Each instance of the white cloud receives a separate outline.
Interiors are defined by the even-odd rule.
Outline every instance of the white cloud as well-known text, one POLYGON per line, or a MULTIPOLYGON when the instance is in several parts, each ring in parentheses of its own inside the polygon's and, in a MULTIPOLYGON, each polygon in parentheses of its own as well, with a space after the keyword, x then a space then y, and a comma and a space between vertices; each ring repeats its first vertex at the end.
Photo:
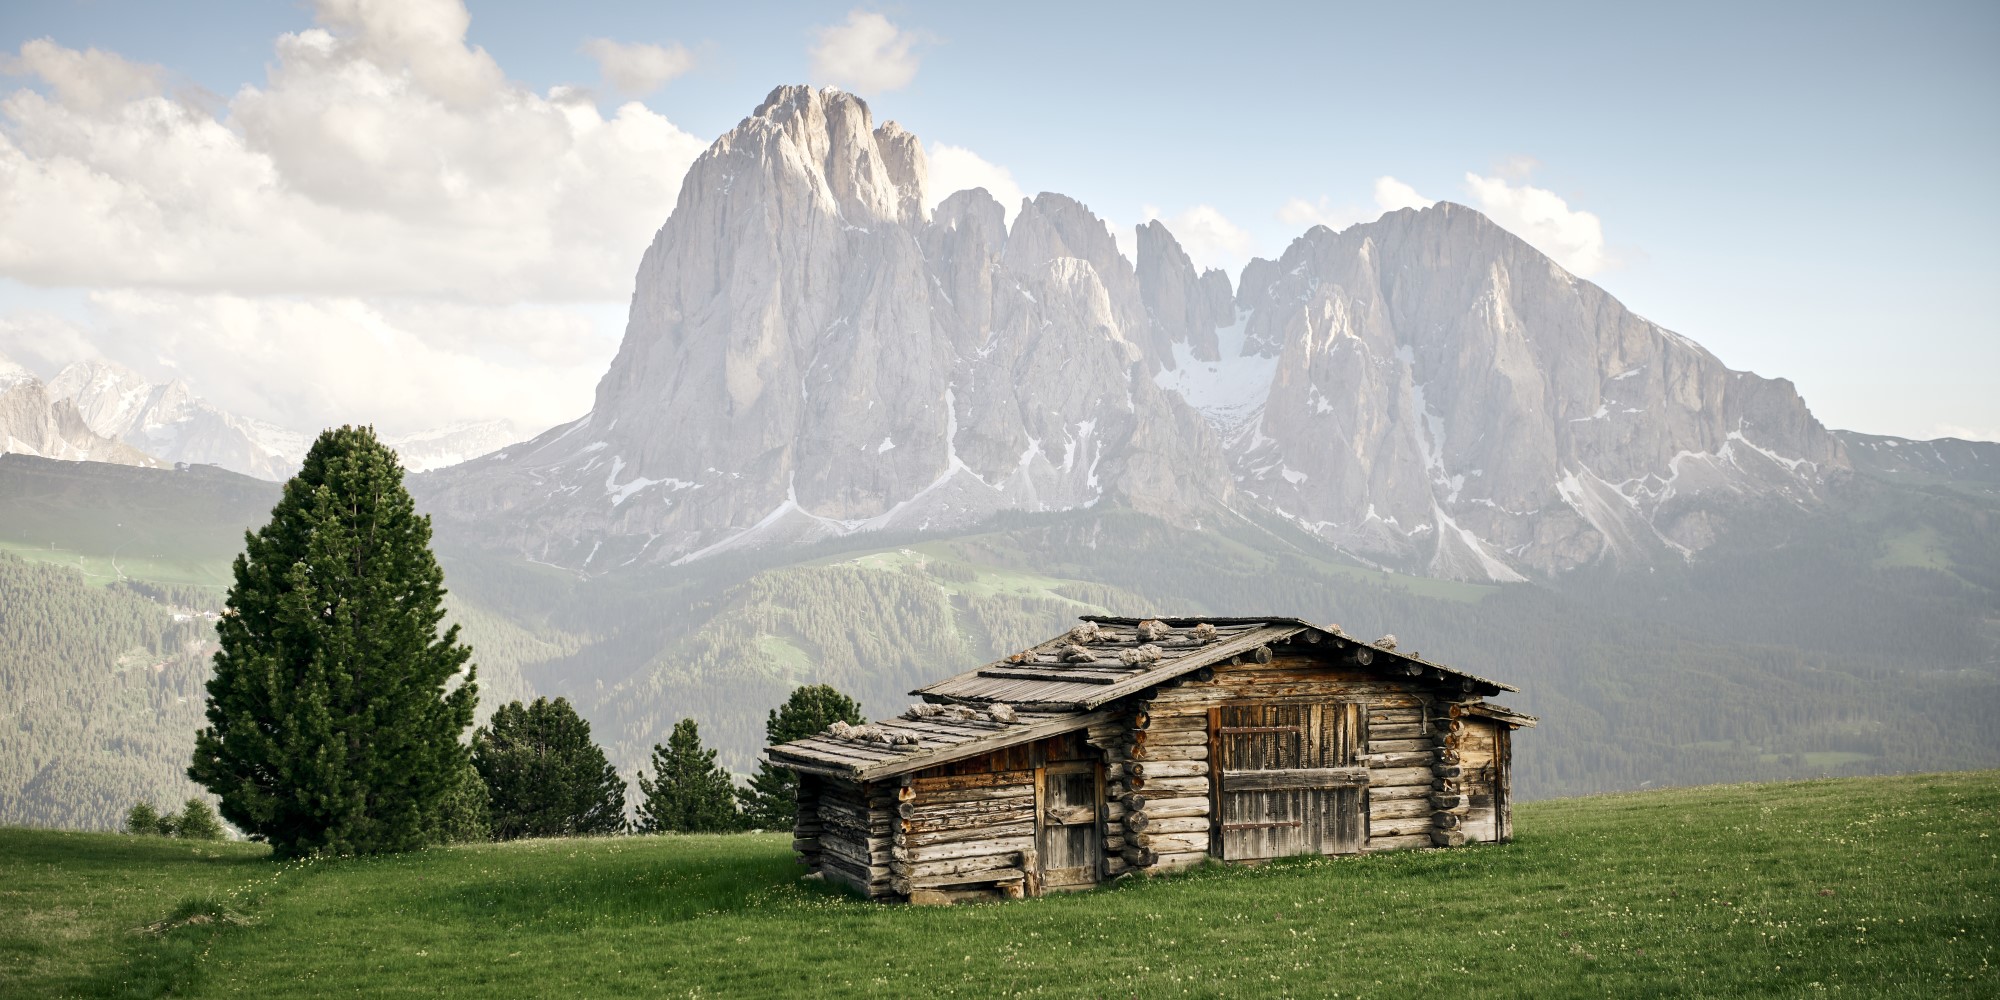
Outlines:
POLYGON ((1285 202, 1277 212, 1277 219, 1289 225, 1307 227, 1319 225, 1338 231, 1356 222, 1363 220, 1358 217, 1358 210, 1348 206, 1335 206, 1329 197, 1322 196, 1316 201, 1295 197, 1285 202))
POLYGON ((155 379, 183 378, 195 392, 226 410, 307 433, 346 422, 373 423, 387 433, 405 433, 460 421, 507 418, 521 431, 536 431, 577 416, 591 407, 594 386, 616 349, 622 314, 616 306, 498 306, 384 301, 342 296, 282 297, 146 290, 92 292, 87 326, 42 314, 0 318, 0 354, 15 356, 44 372, 67 362, 95 357, 116 361, 155 379))
POLYGON ((1373 187, 1373 211, 1351 203, 1337 205, 1327 195, 1313 201, 1294 197, 1278 209, 1277 218, 1290 225, 1308 227, 1320 224, 1337 232, 1357 223, 1373 221, 1385 213, 1404 208, 1423 208, 1435 203, 1432 199, 1424 198, 1410 185, 1390 176, 1382 176, 1375 181, 1373 187))
POLYGON ((1024 194, 1008 169, 991 163, 969 149, 933 142, 927 155, 927 209, 932 210, 948 196, 962 190, 982 187, 1003 206, 1009 226, 1019 210, 1024 194))
POLYGON ((315 27, 278 37, 265 79, 207 107, 166 94, 164 72, 103 52, 29 41, 2 68, 39 81, 0 100, 0 280, 0 350, 46 372, 91 356, 127 365, 157 379, 177 374, 220 407, 301 430, 358 419, 403 432, 455 421, 510 417, 526 430, 571 418, 590 407, 591 389, 615 350, 639 257, 673 207, 684 172, 706 145, 636 102, 606 115, 582 92, 561 87, 542 95, 510 81, 489 54, 464 40, 469 17, 458 0, 320 0, 315 27), (43 310, 36 300, 61 287, 92 290, 74 315, 43 310))
POLYGON ((1593 213, 1571 209, 1564 199, 1550 191, 1523 184, 1513 184, 1500 177, 1484 177, 1468 172, 1464 179, 1476 207, 1503 228, 1522 238, 1576 275, 1588 278, 1610 265, 1600 221, 1593 213))
POLYGON ((921 58, 912 51, 923 39, 918 33, 901 30, 881 14, 854 9, 844 23, 816 29, 817 43, 809 48, 810 72, 815 82, 835 84, 865 95, 895 90, 907 85, 915 77, 921 58))
POLYGON ((1377 179, 1374 185, 1374 199, 1377 208, 1383 213, 1409 208, 1416 209, 1426 208, 1435 203, 1435 199, 1430 199, 1421 195, 1410 185, 1390 176, 1384 176, 1377 179))
POLYGON ((639 43, 622 43, 603 38, 586 40, 583 50, 598 63, 603 78, 620 91, 634 96, 653 92, 666 83, 686 73, 695 66, 695 56, 680 43, 664 47, 659 45, 639 43))
POLYGON ((97 111, 127 101, 161 93, 164 72, 160 67, 130 62, 115 54, 92 48, 80 52, 60 46, 48 38, 24 42, 18 56, 0 55, 0 72, 15 76, 34 76, 44 81, 64 104, 87 111, 97 111))
POLYGON ((156 73, 113 56, 30 42, 15 62, 44 80, 48 94, 23 88, 0 103, 0 274, 41 285, 144 286, 243 293, 432 294, 489 302, 529 299, 616 299, 628 294, 637 258, 673 205, 683 173, 706 145, 635 102, 606 118, 582 95, 561 89, 542 95, 508 82, 486 51, 463 43, 467 16, 457 0, 388 3, 322 0, 319 27, 280 36, 265 86, 243 86, 218 113, 158 94, 156 73))
POLYGON ((1198 268, 1220 268, 1234 275, 1248 261, 1252 253, 1252 238, 1246 230, 1231 221, 1214 207, 1203 204, 1194 206, 1171 217, 1162 218, 1159 209, 1150 205, 1142 207, 1145 220, 1160 218, 1198 268))

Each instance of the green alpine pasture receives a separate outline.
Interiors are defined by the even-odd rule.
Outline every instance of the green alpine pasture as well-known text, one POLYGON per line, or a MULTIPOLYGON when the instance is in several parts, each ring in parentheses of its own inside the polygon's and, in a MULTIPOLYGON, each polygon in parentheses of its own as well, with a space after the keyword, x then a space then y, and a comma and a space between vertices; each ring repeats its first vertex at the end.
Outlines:
POLYGON ((259 847, 22 830, 0 830, 0 996, 338 997, 1219 996, 1225 997, 1992 996, 2000 992, 2000 835, 2000 771, 1691 788, 1528 803, 1516 808, 1518 840, 1510 845, 1203 869, 1064 897, 935 909, 865 903, 798 877, 783 834, 549 840, 444 848, 390 858, 275 863, 259 847))

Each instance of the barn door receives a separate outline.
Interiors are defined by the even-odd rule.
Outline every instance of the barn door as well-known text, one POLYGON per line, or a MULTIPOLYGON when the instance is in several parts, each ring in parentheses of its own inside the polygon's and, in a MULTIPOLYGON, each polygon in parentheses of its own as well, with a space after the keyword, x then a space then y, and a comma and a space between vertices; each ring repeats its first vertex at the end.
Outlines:
POLYGON ((1218 817, 1216 844, 1222 858, 1232 860, 1270 858, 1307 853, 1349 853, 1359 851, 1365 834, 1365 768, 1357 766, 1362 723, 1358 705, 1338 703, 1283 704, 1261 703, 1224 706, 1211 710, 1211 756, 1218 817))
POLYGON ((1040 806, 1037 827, 1037 848, 1041 869, 1040 883, 1044 891, 1097 884, 1102 867, 1103 843, 1098 824, 1100 792, 1097 764, 1092 761, 1051 762, 1040 769, 1040 806))

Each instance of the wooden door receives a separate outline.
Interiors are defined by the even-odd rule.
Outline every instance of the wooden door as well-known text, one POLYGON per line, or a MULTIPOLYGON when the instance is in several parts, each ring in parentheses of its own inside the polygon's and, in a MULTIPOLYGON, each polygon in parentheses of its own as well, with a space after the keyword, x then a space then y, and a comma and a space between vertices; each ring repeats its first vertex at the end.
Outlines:
POLYGON ((1470 842, 1488 842, 1500 840, 1498 817, 1498 776, 1499 760, 1496 733, 1501 727, 1497 723, 1475 718, 1466 720, 1459 735, 1460 759, 1462 770, 1461 785, 1467 797, 1468 809, 1462 820, 1462 828, 1470 842))
POLYGON ((1100 880, 1103 858, 1103 840, 1099 826, 1101 790, 1097 764, 1092 761, 1052 762, 1039 769, 1039 813, 1037 827, 1037 851, 1040 864, 1040 886, 1045 891, 1094 885, 1100 880))
POLYGON ((1360 851, 1365 835, 1367 774, 1360 764, 1365 721, 1358 705, 1342 703, 1275 704, 1266 702, 1222 706, 1211 711, 1211 770, 1218 820, 1212 845, 1225 860, 1272 858, 1307 853, 1350 853, 1360 851))

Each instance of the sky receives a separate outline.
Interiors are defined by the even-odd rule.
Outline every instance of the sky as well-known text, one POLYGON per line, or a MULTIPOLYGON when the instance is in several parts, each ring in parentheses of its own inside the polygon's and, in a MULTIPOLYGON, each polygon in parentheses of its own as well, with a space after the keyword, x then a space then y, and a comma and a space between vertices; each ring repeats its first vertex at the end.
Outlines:
POLYGON ((46 375, 75 359, 108 359, 156 378, 179 377, 226 409, 300 430, 359 420, 393 433, 501 417, 527 433, 582 414, 621 337, 635 269, 693 159, 783 82, 843 86, 925 140, 934 197, 982 185, 1006 202, 1047 189, 1078 197, 1129 243, 1134 224, 1161 217, 1199 263, 1236 273, 1251 256, 1274 257, 1311 224, 1339 227, 1440 198, 1474 206, 1652 320, 1699 341, 1733 367, 1791 379, 1827 425, 1876 433, 2000 440, 2000 319, 1990 305, 2000 258, 2000 6, 1992 3, 1575 5, 1369 4, 853 4, 461 3, 456 0, 177 3, 13 0, 0 10, 0 354, 46 375))

